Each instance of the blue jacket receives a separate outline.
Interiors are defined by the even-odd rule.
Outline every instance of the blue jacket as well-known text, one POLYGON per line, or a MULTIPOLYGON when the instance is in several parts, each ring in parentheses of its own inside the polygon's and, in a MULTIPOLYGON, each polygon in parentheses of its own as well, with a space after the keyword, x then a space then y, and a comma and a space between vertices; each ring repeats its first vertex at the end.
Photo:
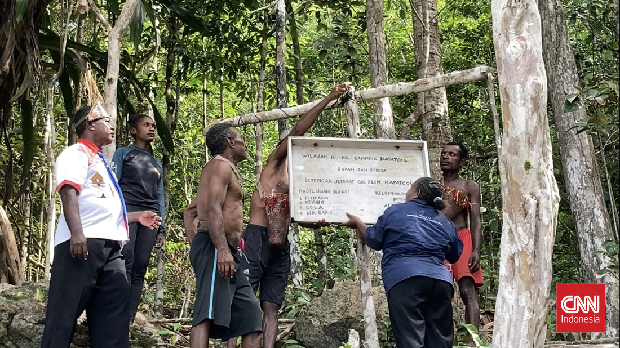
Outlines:
POLYGON ((161 162, 155 158, 149 151, 131 145, 117 149, 113 156, 111 167, 115 174, 124 196, 128 211, 132 211, 145 210, 157 212, 162 219, 158 234, 165 234, 165 214, 163 180, 163 168, 161 162))
POLYGON ((382 269, 383 283, 387 294, 392 287, 399 282, 414 276, 424 276, 445 281, 452 284, 453 278, 449 270, 444 264, 445 259, 452 263, 457 262, 463 249, 462 241, 458 237, 457 231, 452 221, 422 200, 416 199, 391 206, 378 219, 376 224, 367 228, 365 233, 367 245, 371 248, 377 250, 383 250, 382 269))

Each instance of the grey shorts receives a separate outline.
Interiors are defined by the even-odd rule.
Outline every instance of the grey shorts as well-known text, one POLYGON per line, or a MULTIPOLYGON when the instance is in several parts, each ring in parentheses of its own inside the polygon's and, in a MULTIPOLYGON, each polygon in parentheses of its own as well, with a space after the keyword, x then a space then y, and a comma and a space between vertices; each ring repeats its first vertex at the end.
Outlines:
POLYGON ((243 271, 240 260, 244 258, 240 250, 230 247, 236 269, 235 277, 229 279, 222 277, 217 271, 217 250, 212 242, 208 232, 201 229, 193 240, 190 249, 190 260, 196 276, 196 299, 194 303, 192 326, 195 326, 207 320, 213 321, 210 331, 210 337, 226 341, 231 338, 245 335, 254 332, 262 332, 262 312, 258 301, 243 271))

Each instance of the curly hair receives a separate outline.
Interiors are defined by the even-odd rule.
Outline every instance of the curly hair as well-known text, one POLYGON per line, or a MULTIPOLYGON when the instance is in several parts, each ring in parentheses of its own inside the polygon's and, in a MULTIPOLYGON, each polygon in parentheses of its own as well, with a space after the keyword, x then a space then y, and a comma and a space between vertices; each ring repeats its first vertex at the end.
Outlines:
POLYGON ((206 145, 211 155, 214 156, 219 155, 223 153, 227 146, 227 141, 231 134, 233 127, 230 123, 217 123, 210 128, 207 132, 205 136, 206 145))
POLYGON ((443 190, 441 183, 429 177, 422 177, 415 182, 417 187, 419 191, 419 198, 425 201, 429 205, 435 207, 435 209, 440 210, 445 209, 445 202, 442 200, 443 190))

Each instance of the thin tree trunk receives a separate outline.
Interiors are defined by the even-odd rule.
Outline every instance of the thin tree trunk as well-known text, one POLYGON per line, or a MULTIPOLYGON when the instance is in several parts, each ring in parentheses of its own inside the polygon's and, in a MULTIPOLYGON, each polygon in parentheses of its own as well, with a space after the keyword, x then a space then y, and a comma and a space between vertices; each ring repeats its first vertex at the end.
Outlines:
POLYGON ((499 75, 499 88, 502 108, 503 132, 502 150, 499 155, 502 198, 503 221, 498 294, 495 309, 495 321, 493 339, 493 347, 543 347, 545 339, 552 273, 552 256, 559 203, 559 194, 553 171, 551 142, 547 117, 547 81, 543 55, 541 24, 536 1, 491 0, 491 9, 495 50, 499 75))
POLYGON ((23 265, 20 260, 16 239, 8 218, 2 206, 0 206, 0 282, 6 280, 9 284, 20 285, 24 282, 24 276, 23 265))
MULTIPOLYGON (((285 0, 277 0, 276 5, 276 24, 275 28, 276 40, 276 57, 275 70, 276 80, 277 108, 281 109, 287 107, 287 82, 285 65, 286 67, 286 36, 285 19, 286 15, 285 0)), ((278 121, 278 128, 281 140, 288 134, 288 120, 283 119, 278 121)))
MULTIPOLYGON (((372 284, 371 262, 368 248, 366 246, 358 236, 357 239, 357 262, 361 289, 362 309, 364 318, 365 344, 365 348, 379 348, 378 331, 377 327, 374 300, 371 292, 372 284)), ((347 129, 350 138, 357 138, 360 133, 359 107, 354 97, 345 104, 347 119, 347 129)))
MULTIPOLYGON (((584 283, 600 283, 598 272, 610 264, 609 257, 595 252, 603 249, 604 241, 613 239, 613 234, 605 202, 596 161, 596 154, 591 137, 585 132, 579 132, 578 123, 588 120, 585 107, 573 112, 564 112, 565 101, 570 94, 577 93, 579 78, 573 52, 569 42, 569 36, 561 1, 557 0, 538 0, 538 7, 541 16, 543 53, 549 86, 549 96, 551 100, 563 169, 566 188, 579 242, 582 274, 584 283)), ((618 294, 618 279, 612 275, 605 275, 601 281, 606 284, 605 319, 606 333, 592 333, 592 338, 613 337, 618 336, 619 313, 618 294)))
MULTIPOLYGON (((452 140, 450 121, 448 117, 448 106, 445 88, 439 88, 418 94, 417 105, 414 117, 420 119, 422 123, 422 137, 427 143, 429 161, 431 177, 439 180, 442 176, 439 164, 441 150, 445 144, 452 140)), ((437 9, 437 0, 410 0, 413 16, 414 38, 414 47, 418 79, 426 78, 443 75, 443 68, 441 62, 441 45, 438 32, 437 9)), ((403 136, 409 138, 409 127, 403 127, 403 136)))
MULTIPOLYGON (((371 88, 387 85, 388 81, 388 77, 386 55, 386 41, 383 26, 383 0, 366 0, 367 32, 369 45, 370 75, 371 88)), ((391 107, 389 98, 385 97, 373 100, 373 107, 375 115, 375 130, 376 138, 384 138, 395 139, 395 134, 391 107)))
POLYGON ((54 176, 55 160, 55 153, 54 149, 56 141, 55 124, 53 109, 54 103, 54 92, 56 84, 63 70, 65 58, 65 50, 69 28, 69 22, 74 8, 69 1, 66 5, 63 0, 61 3, 62 13, 61 21, 62 35, 60 50, 60 62, 58 70, 47 85, 46 102, 46 108, 47 122, 46 126, 47 140, 46 144, 47 154, 47 161, 49 165, 48 180, 48 198, 49 200, 47 232, 48 252, 45 267, 45 275, 48 280, 50 276, 51 263, 53 259, 54 249, 54 238, 56 219, 55 182, 54 176))
MULTIPOLYGON (((109 31, 108 40, 108 60, 106 76, 104 87, 105 108, 110 118, 110 126, 116 128, 117 124, 117 93, 120 64, 121 48, 122 40, 131 22, 138 4, 142 0, 127 0, 124 4, 120 15, 117 19, 113 28, 109 31)), ((111 144, 106 146, 102 149, 106 157, 110 161, 116 149, 116 143, 114 140, 111 144)))
POLYGON ((56 226, 56 216, 55 175, 54 171, 55 163, 55 157, 54 146, 56 138, 55 133, 55 124, 53 112, 53 91, 54 85, 50 83, 48 86, 46 106, 47 119, 46 124, 46 144, 45 146, 49 168, 47 175, 47 189, 48 207, 47 230, 46 240, 47 242, 47 254, 45 266, 45 275, 46 279, 50 278, 51 263, 52 263, 54 256, 54 237, 56 226))
MULTIPOLYGON (((267 43, 267 29, 268 31, 267 23, 269 13, 266 9, 263 13, 263 29, 260 52, 260 64, 259 79, 256 104, 257 106, 256 112, 264 112, 264 100, 265 78, 267 43)), ((255 167, 256 177, 258 181, 263 168, 262 157, 263 133, 262 123, 257 123, 254 125, 255 133, 255 144, 256 148, 255 153, 255 167)))
MULTIPOLYGON (((286 60, 286 29, 285 25, 286 13, 286 9, 285 0, 277 0, 276 5, 276 26, 275 30, 276 38, 276 57, 275 72, 276 78, 277 108, 287 108, 287 97, 286 60)), ((291 264, 291 271, 294 288, 303 288, 303 278, 301 252, 299 242, 299 231, 296 223, 292 223, 289 228, 288 239, 290 244, 291 264)), ((289 133, 288 120, 282 119, 278 121, 279 138, 282 139, 289 133)))
MULTIPOLYGON (((174 132, 174 123, 173 121, 177 107, 176 99, 173 97, 172 92, 174 77, 174 69, 176 58, 176 52, 179 41, 179 25, 176 17, 171 15, 168 22, 169 32, 169 37, 167 50, 166 69, 165 75, 166 77, 165 89, 166 105, 166 122, 172 136, 174 132)), ((165 244, 157 253, 157 277, 156 281, 155 314, 159 319, 162 315, 163 306, 164 288, 163 284, 165 257, 165 244)), ((170 167, 171 157, 167 150, 163 150, 162 164, 163 168, 164 202, 165 209, 164 214, 167 214, 170 204, 170 167)), ((179 97, 177 93, 176 98, 179 97)))
MULTIPOLYGON (((25 273, 28 268, 28 259, 29 249, 31 234, 31 219, 30 198, 28 194, 24 194, 21 198, 22 213, 24 220, 24 226, 23 233, 21 239, 21 264, 25 273)), ((25 279, 27 279, 27 275, 25 274, 25 279)))
MULTIPOLYGON (((68 129, 68 146, 75 144, 77 140, 77 135, 76 135, 73 123, 73 116, 77 111, 80 107, 81 103, 82 90, 81 85, 82 77, 82 73, 78 73, 77 83, 74 87, 75 91, 73 102, 73 114, 71 115, 67 115, 68 123, 67 121, 68 129)), ((77 23, 76 42, 81 44, 83 43, 84 29, 84 19, 80 16, 77 23)), ((76 55, 81 58, 82 53, 77 50, 76 55)), ((82 8, 84 5, 83 3, 88 1, 80 0, 82 8)))
POLYGON ((294 58, 295 86, 296 84, 296 101, 297 105, 302 105, 304 102, 303 73, 301 54, 299 39, 298 29, 294 11, 292 4, 292 0, 285 0, 286 6, 286 10, 289 14, 289 20, 290 32, 293 46, 294 58))

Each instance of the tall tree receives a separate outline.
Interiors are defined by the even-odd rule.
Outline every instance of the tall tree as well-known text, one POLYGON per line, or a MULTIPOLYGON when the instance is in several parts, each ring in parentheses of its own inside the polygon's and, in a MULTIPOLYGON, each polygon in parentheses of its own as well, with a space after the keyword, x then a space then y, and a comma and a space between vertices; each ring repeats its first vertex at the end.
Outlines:
MULTIPOLYGON (((176 16, 170 15, 168 23, 167 55, 165 73, 166 78, 165 87, 166 111, 166 124, 173 136, 178 120, 178 105, 180 76, 180 72, 177 70, 177 89, 175 95, 173 95, 174 70, 177 59, 177 51, 179 43, 179 24, 176 16)), ((157 272, 155 304, 155 310, 157 317, 161 317, 162 313, 164 295, 163 280, 165 260, 165 242, 161 249, 157 250, 157 272)), ((166 216, 170 206, 170 174, 171 154, 166 150, 164 150, 162 159, 163 175, 164 197, 164 213, 166 216)))
POLYGON ((501 240, 501 252, 493 340, 493 347, 543 347, 545 339, 552 272, 552 256, 559 205, 559 194, 553 171, 551 142, 547 117, 547 82, 542 53, 542 36, 540 18, 536 0, 513 1, 509 0, 492 0, 491 7, 493 33, 503 120, 503 136, 499 161, 501 181, 503 226, 501 240))
MULTIPOLYGON (((124 36, 128 29, 138 4, 142 0, 127 0, 124 4, 121 12, 114 26, 109 30, 108 39, 108 59, 106 76, 104 86, 104 90, 105 108, 110 117, 110 126, 116 128, 117 124, 117 91, 120 66, 121 44, 124 36)), ((116 149, 116 141, 113 141, 111 144, 104 147, 103 151, 108 160, 111 159, 116 149)), ((100 16, 100 21, 104 18, 100 16)), ((107 24, 108 28, 111 25, 107 24)))
MULTIPOLYGON (((420 119, 422 123, 422 137, 427 143, 430 171, 432 177, 438 179, 443 176, 439 167, 440 153, 444 145, 452 140, 450 121, 448 117, 448 105, 445 86, 418 94, 416 110, 405 123, 402 136, 409 138, 409 125, 420 119)), ((414 48, 418 80, 443 74, 443 69, 441 61, 441 45, 438 30, 437 0, 409 0, 412 10, 414 33, 414 48)))
MULTIPOLYGON (((591 137, 585 132, 580 132, 578 125, 587 119, 585 107, 571 112, 565 112, 565 104, 568 96, 578 93, 579 78, 573 51, 570 45, 567 27, 561 0, 539 0, 538 5, 541 17, 543 38, 543 53, 549 86, 549 92, 559 146, 566 189, 579 241, 582 275, 584 283, 600 283, 598 271, 610 265, 608 256, 596 253, 603 248, 604 241, 613 239, 613 233, 605 203, 596 160, 596 155, 591 137)), ((618 335, 619 313, 618 294, 618 279, 609 273, 602 278, 606 286, 606 333, 594 333, 593 337, 607 336, 613 337, 618 335)))
POLYGON ((293 45, 294 63, 294 67, 296 91, 296 99, 297 105, 302 105, 304 102, 303 73, 303 67, 301 57, 301 50, 299 40, 299 36, 296 18, 294 10, 292 4, 292 0, 285 0, 286 6, 286 10, 288 14, 289 23, 290 29, 291 40, 293 45))
MULTIPOLYGON (((383 22, 383 0, 366 0, 366 10, 367 32, 369 46, 370 74, 370 81, 373 88, 386 85, 388 82, 388 76, 386 56, 386 41, 383 22)), ((395 135, 392 112, 389 98, 385 97, 379 99, 373 100, 373 108, 375 115, 375 132, 376 138, 385 138, 394 139, 395 135)))

